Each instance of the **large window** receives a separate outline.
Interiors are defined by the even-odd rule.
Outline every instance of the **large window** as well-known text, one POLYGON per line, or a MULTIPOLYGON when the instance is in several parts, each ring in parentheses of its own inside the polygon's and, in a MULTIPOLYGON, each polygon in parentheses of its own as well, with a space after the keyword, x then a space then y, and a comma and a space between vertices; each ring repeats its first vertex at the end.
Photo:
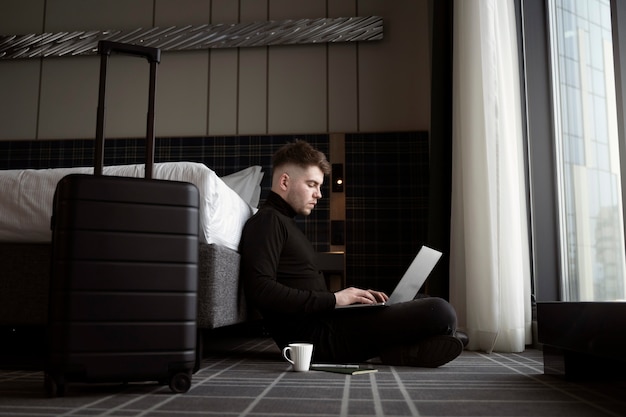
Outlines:
MULTIPOLYGON (((626 259, 624 243, 624 218, 620 157, 620 112, 621 94, 615 79, 622 69, 614 61, 615 18, 612 14, 611 0, 522 0, 527 88, 531 185, 536 284, 545 285, 540 300, 585 301, 608 301, 626 299, 626 259), (553 286, 544 284, 549 280, 559 280, 553 286), (539 115, 542 110, 547 116, 539 115)), ((613 4, 613 13, 621 7, 618 2, 613 4)))
POLYGON ((554 90, 555 146, 562 273, 562 296, 564 301, 605 301, 625 298, 625 260, 618 136, 610 4, 608 0, 549 0, 550 49, 552 60, 552 86, 554 90))

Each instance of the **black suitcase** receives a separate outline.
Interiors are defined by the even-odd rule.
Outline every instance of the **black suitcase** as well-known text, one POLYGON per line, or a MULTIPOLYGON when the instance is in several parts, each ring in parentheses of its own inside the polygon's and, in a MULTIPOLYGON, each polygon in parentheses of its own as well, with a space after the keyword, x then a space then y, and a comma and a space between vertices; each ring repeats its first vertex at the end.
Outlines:
POLYGON ((55 191, 52 221, 52 255, 47 348, 45 367, 45 386, 50 395, 63 396, 67 382, 113 382, 156 381, 169 385, 173 392, 187 392, 191 385, 191 377, 196 367, 196 306, 198 270, 199 195, 196 187, 188 183, 151 179, 154 154, 154 89, 160 50, 102 41, 98 46, 101 57, 100 91, 94 175, 69 175, 60 181, 55 191), (150 63, 151 78, 146 147, 146 178, 134 178, 103 176, 104 97, 107 62, 111 51, 146 57, 150 63))

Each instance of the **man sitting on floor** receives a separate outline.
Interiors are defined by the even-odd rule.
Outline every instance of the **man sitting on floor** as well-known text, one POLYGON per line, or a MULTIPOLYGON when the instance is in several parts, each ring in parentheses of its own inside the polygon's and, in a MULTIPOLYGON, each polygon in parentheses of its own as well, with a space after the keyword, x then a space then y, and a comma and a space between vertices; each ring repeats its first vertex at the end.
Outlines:
POLYGON ((271 191, 265 203, 244 227, 239 248, 241 256, 241 274, 247 299, 261 312, 269 332, 280 348, 292 342, 308 342, 314 344, 314 357, 316 361, 333 362, 360 362, 380 356, 384 364, 429 367, 438 367, 456 358, 463 351, 463 342, 455 335, 457 319, 453 307, 442 298, 428 297, 378 308, 336 309, 336 307, 359 303, 374 303, 386 301, 389 297, 382 292, 351 287, 333 293, 327 289, 323 275, 315 265, 316 251, 293 219, 298 215, 309 215, 321 197, 321 187, 325 177, 330 171, 330 165, 325 156, 305 141, 298 140, 281 147, 274 155, 271 191))

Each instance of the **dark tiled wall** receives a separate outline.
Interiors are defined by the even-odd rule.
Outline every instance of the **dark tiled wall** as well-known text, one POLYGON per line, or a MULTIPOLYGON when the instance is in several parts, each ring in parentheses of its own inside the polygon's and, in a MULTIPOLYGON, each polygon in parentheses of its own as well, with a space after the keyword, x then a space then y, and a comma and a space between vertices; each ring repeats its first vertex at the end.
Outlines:
MULTIPOLYGON (((390 291, 408 266, 418 248, 426 240, 428 183, 428 139, 426 134, 419 132, 346 135, 346 203, 347 213, 346 230, 347 270, 348 284, 390 291)), ((221 177, 253 165, 261 165, 265 174, 262 184, 261 203, 269 192, 271 156, 279 146, 298 137, 304 139, 322 151, 328 153, 328 135, 278 135, 267 136, 156 138, 155 162, 184 161, 202 162, 212 169, 221 177)), ((55 141, 0 141, 0 169, 36 169, 93 165, 93 140, 59 140, 55 141)), ((329 221, 330 216, 329 199, 324 198, 307 219, 298 219, 299 223, 318 251, 328 251, 330 238, 329 221)), ((114 139, 105 142, 105 165, 143 163, 145 142, 141 139, 114 139)), ((327 181, 322 195, 330 195, 327 181)))
POLYGON ((345 154, 346 158, 346 248, 348 271, 348 284, 384 290, 390 293, 406 270, 421 246, 427 240, 429 167, 428 162, 428 136, 426 132, 407 132, 402 133, 353 134, 346 136, 345 154))

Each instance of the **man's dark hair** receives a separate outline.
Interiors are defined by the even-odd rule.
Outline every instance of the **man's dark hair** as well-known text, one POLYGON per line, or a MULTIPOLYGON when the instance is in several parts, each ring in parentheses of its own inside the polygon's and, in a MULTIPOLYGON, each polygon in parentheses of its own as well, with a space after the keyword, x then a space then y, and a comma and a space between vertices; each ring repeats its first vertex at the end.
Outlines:
POLYGON ((307 168, 312 165, 319 167, 322 172, 326 175, 330 174, 331 169, 330 165, 324 153, 320 152, 304 140, 296 139, 295 141, 286 144, 279 148, 273 156, 272 161, 272 166, 275 167, 281 166, 287 164, 295 164, 303 168, 307 168))

